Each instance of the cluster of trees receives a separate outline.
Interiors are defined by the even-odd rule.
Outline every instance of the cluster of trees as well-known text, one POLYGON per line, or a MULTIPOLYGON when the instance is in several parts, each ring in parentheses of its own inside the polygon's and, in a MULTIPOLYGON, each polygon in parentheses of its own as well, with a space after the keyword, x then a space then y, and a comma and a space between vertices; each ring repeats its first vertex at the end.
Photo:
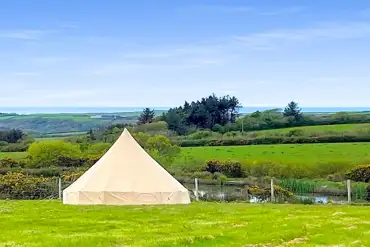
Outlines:
POLYGON ((33 142, 33 138, 25 134, 22 130, 16 129, 12 129, 10 130, 4 130, 0 131, 0 152, 21 152, 26 151, 29 145, 29 144, 33 142))
MULTIPOLYGON (((98 159, 111 147, 112 143, 108 142, 97 142, 93 143, 83 142, 77 143, 60 140, 51 140, 47 141, 41 141, 32 143, 28 150, 28 161, 27 166, 30 168, 38 168, 56 166, 80 167, 86 164, 91 165, 93 161, 98 159)), ((165 165, 170 165, 178 154, 180 153, 180 148, 177 146, 172 144, 170 140, 166 137, 161 135, 155 135, 151 136, 146 133, 139 132, 133 134, 134 137, 142 147, 156 159, 156 160, 165 165)))
POLYGON ((370 114, 364 114, 341 112, 333 114, 323 114, 303 113, 296 102, 291 102, 283 111, 280 109, 272 109, 261 112, 257 111, 239 119, 236 124, 236 126, 231 126, 223 132, 239 130, 249 131, 284 128, 291 127, 308 126, 323 125, 340 124, 363 123, 370 123, 370 114))
POLYGON ((0 141, 3 142, 12 143, 16 143, 20 141, 24 136, 25 135, 22 130, 16 129, 12 129, 10 130, 6 130, 0 131, 0 141))
POLYGON ((240 104, 237 98, 228 96, 220 97, 216 97, 214 94, 212 95, 192 103, 185 102, 183 106, 172 108, 160 118, 160 119, 168 123, 168 128, 181 135, 187 134, 193 129, 211 129, 217 126, 222 126, 230 123, 234 123, 237 117, 240 106, 240 104))

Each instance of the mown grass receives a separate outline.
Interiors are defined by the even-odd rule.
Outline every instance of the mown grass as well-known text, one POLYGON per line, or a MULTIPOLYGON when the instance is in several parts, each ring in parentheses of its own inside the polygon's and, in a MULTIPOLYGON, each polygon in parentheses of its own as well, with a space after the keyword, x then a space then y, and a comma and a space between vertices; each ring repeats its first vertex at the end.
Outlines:
POLYGON ((23 159, 27 157, 28 153, 26 152, 0 152, 0 159, 3 158, 8 157, 6 158, 11 158, 17 160, 23 159))
POLYGON ((368 207, 350 206, 316 205, 296 205, 195 203, 188 205, 160 206, 130 206, 126 207, 102 206, 74 206, 64 205, 56 201, 0 201, 0 240, 1 246, 94 246, 98 247, 109 246, 247 246, 370 246, 370 216, 368 207))

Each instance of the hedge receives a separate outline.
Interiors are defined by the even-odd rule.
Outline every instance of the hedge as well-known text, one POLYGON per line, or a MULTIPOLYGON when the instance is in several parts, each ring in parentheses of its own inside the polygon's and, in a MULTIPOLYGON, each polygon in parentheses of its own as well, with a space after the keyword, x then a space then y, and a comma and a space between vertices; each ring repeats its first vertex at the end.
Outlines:
POLYGON ((10 172, 4 175, 0 175, 0 199, 23 199, 21 200, 30 199, 40 199, 49 198, 53 197, 58 194, 58 190, 57 181, 54 179, 39 177, 31 176, 27 176, 21 173, 14 173, 10 172))
POLYGON ((280 136, 258 137, 254 138, 240 137, 229 138, 219 139, 201 139, 197 140, 191 139, 173 140, 174 143, 179 146, 184 147, 209 146, 227 146, 250 145, 278 144, 297 144, 320 143, 335 143, 358 142, 370 142, 370 136, 341 135, 339 136, 334 135, 332 136, 304 137, 297 137, 293 136, 289 137, 280 136))

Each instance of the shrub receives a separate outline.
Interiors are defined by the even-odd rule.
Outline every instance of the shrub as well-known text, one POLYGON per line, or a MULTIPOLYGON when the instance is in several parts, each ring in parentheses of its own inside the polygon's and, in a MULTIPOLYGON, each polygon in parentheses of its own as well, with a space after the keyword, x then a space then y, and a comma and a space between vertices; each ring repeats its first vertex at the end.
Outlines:
POLYGON ((197 131, 189 135, 188 138, 193 139, 202 139, 212 137, 213 133, 212 131, 206 130, 201 130, 197 131))
POLYGON ((31 144, 28 151, 30 158, 32 167, 46 167, 57 163, 59 157, 63 157, 76 158, 82 157, 82 153, 79 144, 65 142, 61 140, 54 140, 50 141, 42 141, 31 144))
POLYGON ((85 168, 84 170, 69 172, 65 174, 63 174, 62 179, 64 181, 73 182, 75 181, 86 172, 85 168))
POLYGON ((338 173, 331 174, 327 176, 327 180, 329 181, 336 182, 341 182, 345 180, 345 175, 343 173, 337 172, 338 173))
POLYGON ((8 157, 0 159, 0 168, 10 168, 21 167, 25 167, 25 164, 22 162, 14 160, 10 158, 6 158, 8 157))
POLYGON ((88 167, 94 164, 97 160, 97 159, 82 158, 78 158, 61 156, 59 157, 58 157, 55 163, 56 166, 65 167, 77 167, 88 166, 88 167))
POLYGON ((0 147, 3 147, 9 144, 8 142, 4 141, 0 141, 0 147))
POLYGON ((56 185, 56 181, 40 177, 28 176, 21 173, 12 173, 10 172, 5 175, 0 175, 0 198, 5 199, 40 199, 49 197, 57 193, 58 190, 56 185))
POLYGON ((247 135, 245 136, 241 135, 237 135, 234 137, 229 137, 226 135, 222 138, 217 139, 213 137, 206 138, 200 139, 191 139, 181 138, 174 140, 177 145, 184 147, 209 146, 226 146, 249 145, 278 144, 292 144, 319 143, 337 143, 360 142, 370 142, 370 134, 362 135, 348 134, 317 136, 295 136, 291 132, 292 136, 256 136, 247 135))
POLYGON ((206 171, 213 173, 217 173, 215 172, 221 173, 229 177, 237 178, 241 178, 245 176, 245 173, 240 162, 234 161, 224 161, 214 160, 210 160, 206 162, 206 171))
POLYGON ((347 173, 346 174, 346 178, 354 181, 370 183, 370 165, 363 165, 365 166, 360 166, 351 170, 347 173))
POLYGON ((0 150, 2 152, 23 152, 27 151, 28 147, 29 147, 29 143, 22 142, 20 143, 11 143, 7 145, 1 147, 0 150))
POLYGON ((221 125, 220 124, 216 124, 212 127, 212 131, 220 133, 224 133, 225 128, 221 125))
MULTIPOLYGON (((248 194, 252 195, 253 196, 260 202, 262 202, 267 201, 271 199, 271 189, 270 187, 266 188, 263 188, 256 185, 254 185, 248 188, 248 194)), ((294 197, 293 193, 277 185, 274 185, 274 194, 276 201, 285 201, 292 200, 294 197)))

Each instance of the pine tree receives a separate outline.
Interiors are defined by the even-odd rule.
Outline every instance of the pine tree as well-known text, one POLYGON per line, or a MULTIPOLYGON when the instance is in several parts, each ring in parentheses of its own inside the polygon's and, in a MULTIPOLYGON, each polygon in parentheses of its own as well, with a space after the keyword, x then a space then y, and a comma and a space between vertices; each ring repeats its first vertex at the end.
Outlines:
POLYGON ((155 112, 149 108, 144 108, 138 119, 138 124, 144 124, 153 122, 155 116, 155 112))

